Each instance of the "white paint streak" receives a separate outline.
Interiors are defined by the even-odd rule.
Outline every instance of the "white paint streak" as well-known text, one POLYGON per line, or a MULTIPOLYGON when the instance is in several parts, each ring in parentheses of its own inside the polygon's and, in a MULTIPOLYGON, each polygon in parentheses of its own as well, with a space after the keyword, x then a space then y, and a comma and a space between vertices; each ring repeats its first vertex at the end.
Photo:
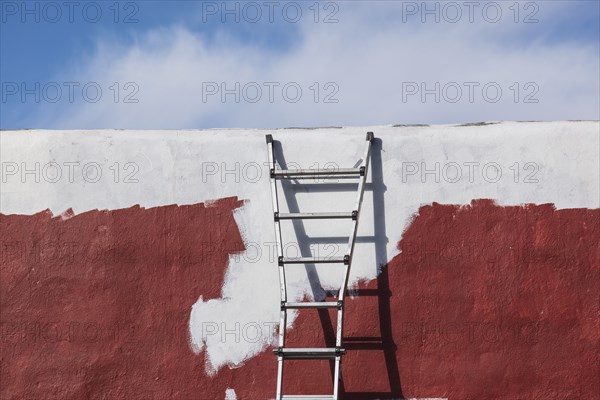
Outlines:
POLYGON ((237 398, 236 393, 234 389, 228 388, 225 393, 225 400, 237 400, 237 398))
MULTIPOLYGON (((599 206, 599 122, 554 122, 550 123, 506 123, 484 126, 462 127, 443 126, 395 128, 388 126, 308 130, 100 131, 5 131, 1 133, 2 176, 1 209, 3 213, 32 214, 48 208, 57 214, 72 206, 76 214, 95 209, 117 209, 139 204, 144 208, 172 204, 192 204, 234 195, 247 201, 234 215, 247 246, 245 254, 231 256, 221 298, 205 301, 201 296, 191 309, 190 332, 194 350, 207 352, 207 373, 214 374, 224 366, 237 367, 272 343, 275 325, 279 315, 279 284, 275 259, 270 254, 274 240, 270 190, 265 162, 267 157, 264 135, 271 132, 282 143, 286 160, 306 168, 332 161, 340 167, 352 167, 362 155, 365 131, 373 130, 382 143, 379 166, 377 153, 373 159, 373 171, 383 171, 366 190, 358 236, 368 239, 358 244, 350 283, 376 278, 378 265, 384 264, 398 253, 396 246, 411 217, 421 205, 433 203, 467 204, 477 198, 492 198, 502 205, 554 203, 559 208, 595 208, 599 206), (34 175, 10 174, 12 166, 32 168, 39 162, 40 175, 48 162, 79 162, 72 184, 67 179, 68 168, 63 167, 63 178, 56 183, 50 183, 42 175, 39 183, 34 182, 34 175), (85 182, 81 175, 81 165, 97 162, 103 175, 97 183, 85 182), (135 176, 139 183, 123 183, 127 161, 140 167, 135 176), (412 167, 422 168, 421 162, 431 171, 439 163, 440 175, 406 175, 412 167), (480 170, 487 163, 497 163, 502 169, 502 178, 494 184, 493 167, 485 177, 480 170), (453 183, 453 162, 462 167, 462 179, 453 183), (468 179, 468 163, 480 163, 472 180, 468 179), (523 183, 531 171, 539 167, 535 183, 523 183), (111 168, 117 161, 121 172, 116 184, 111 168), (254 180, 257 165, 262 167, 260 179, 254 180), (220 176, 223 168, 240 171, 220 176), (219 170, 216 175, 208 174, 214 166, 219 170), (514 169, 520 170, 515 184, 514 169), (377 243, 367 240, 375 234, 377 243)), ((281 203, 293 206, 295 198, 301 211, 351 210, 354 192, 321 193, 300 191, 295 196, 281 197, 281 203)), ((289 270, 289 298, 298 300, 313 293, 307 283, 307 272, 302 266, 289 270)), ((321 224, 310 220, 304 226, 308 236, 347 235, 349 226, 346 222, 321 224)), ((338 287, 341 275, 334 268, 317 269, 322 287, 338 287)), ((295 234, 289 222, 284 232, 284 242, 295 242, 295 234)), ((336 253, 341 256, 346 249, 343 244, 336 253)), ((332 250, 321 247, 322 254, 330 254, 332 250)))

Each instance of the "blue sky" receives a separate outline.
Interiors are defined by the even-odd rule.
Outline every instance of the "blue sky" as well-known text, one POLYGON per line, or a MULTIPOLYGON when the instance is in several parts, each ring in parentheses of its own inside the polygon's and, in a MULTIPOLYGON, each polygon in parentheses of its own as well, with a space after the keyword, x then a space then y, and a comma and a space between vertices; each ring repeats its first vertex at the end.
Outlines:
POLYGON ((598 1, 478 2, 470 9, 462 2, 404 2, 397 1, 279 2, 121 1, 78 2, 73 7, 62 1, 1 1, 0 50, 2 91, 0 125, 2 129, 31 128, 75 129, 80 128, 163 128, 266 127, 416 123, 453 123, 493 120, 599 119, 600 99, 600 6, 598 1))

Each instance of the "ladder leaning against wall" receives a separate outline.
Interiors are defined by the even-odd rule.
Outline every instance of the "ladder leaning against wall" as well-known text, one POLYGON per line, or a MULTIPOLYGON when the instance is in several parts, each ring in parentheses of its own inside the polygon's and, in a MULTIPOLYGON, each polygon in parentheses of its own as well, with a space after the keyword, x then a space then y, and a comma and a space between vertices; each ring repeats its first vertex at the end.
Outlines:
POLYGON ((345 296, 352 262, 362 202, 374 136, 373 132, 367 132, 364 157, 358 167, 341 169, 311 169, 285 170, 277 168, 274 155, 272 135, 266 135, 269 163, 275 233, 277 246, 279 276, 281 301, 280 306, 281 311, 278 338, 278 346, 274 351, 278 360, 276 400, 289 399, 319 399, 338 400, 339 396, 341 359, 345 352, 343 345, 343 327, 345 296), (357 180, 358 184, 354 209, 346 212, 290 213, 280 213, 279 208, 277 180, 298 180, 300 179, 342 179, 357 180), (284 220, 303 220, 305 219, 318 220, 347 219, 352 221, 351 233, 348 238, 346 254, 342 257, 284 257, 280 222, 284 220), (343 279, 335 302, 291 302, 287 300, 286 277, 286 266, 296 264, 342 264, 344 269, 343 279), (285 346, 287 317, 288 309, 332 308, 337 309, 336 345, 332 348, 290 348, 285 346), (333 393, 322 395, 283 395, 282 390, 284 364, 285 360, 324 360, 334 360, 334 372, 333 393))

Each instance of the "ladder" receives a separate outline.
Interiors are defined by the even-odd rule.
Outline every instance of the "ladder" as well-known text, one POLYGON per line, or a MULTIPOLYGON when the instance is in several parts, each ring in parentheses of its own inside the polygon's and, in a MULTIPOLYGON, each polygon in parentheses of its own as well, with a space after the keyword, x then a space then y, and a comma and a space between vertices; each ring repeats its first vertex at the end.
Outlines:
POLYGON ((272 134, 266 135, 270 173, 270 179, 275 232, 277 247, 281 303, 280 304, 280 319, 278 335, 278 347, 273 350, 278 360, 278 366, 276 400, 291 399, 320 399, 337 400, 339 396, 341 358, 345 353, 342 342, 343 336, 344 301, 351 267, 352 263, 360 213, 374 136, 373 132, 368 132, 366 136, 365 153, 360 164, 356 168, 336 169, 307 169, 285 170, 277 168, 274 155, 272 134), (276 180, 298 180, 300 179, 352 179, 357 180, 358 186, 354 209, 348 212, 292 213, 280 213, 276 180), (352 226, 345 255, 341 257, 284 257, 280 221, 285 220, 302 220, 307 219, 314 220, 347 219, 352 221, 352 226), (334 263, 344 265, 343 280, 337 295, 337 301, 329 302, 288 302, 287 295, 285 266, 291 264, 331 264, 334 263), (287 312, 291 309, 306 309, 308 308, 323 309, 332 308, 337 309, 336 343, 334 348, 291 348, 285 347, 287 312), (282 395, 284 360, 334 360, 334 382, 333 394, 327 395, 282 395))

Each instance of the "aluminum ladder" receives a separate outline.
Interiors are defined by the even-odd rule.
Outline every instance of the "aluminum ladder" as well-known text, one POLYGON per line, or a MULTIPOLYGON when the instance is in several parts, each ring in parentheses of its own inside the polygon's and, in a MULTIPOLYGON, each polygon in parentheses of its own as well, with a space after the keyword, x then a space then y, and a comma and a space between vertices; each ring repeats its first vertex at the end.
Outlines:
POLYGON ((338 400, 339 396, 341 357, 346 353, 342 343, 343 335, 344 301, 352 262, 362 202, 374 136, 373 132, 368 132, 366 136, 365 152, 361 163, 356 168, 336 169, 313 169, 283 170, 277 168, 274 155, 272 134, 266 135, 270 173, 270 179, 275 232, 277 248, 281 303, 280 304, 280 319, 278 335, 278 347, 274 349, 278 362, 276 400, 291 399, 317 399, 338 400), (296 180, 298 179, 351 179, 358 180, 357 194, 354 209, 348 212, 296 213, 280 213, 276 180, 296 180), (312 257, 284 257, 280 221, 296 219, 345 219, 352 220, 352 226, 351 233, 348 239, 347 251, 343 257, 328 257, 324 258, 312 257), (289 264, 334 264, 344 264, 344 274, 337 297, 337 301, 329 302, 289 302, 287 296, 285 267, 289 264), (285 342, 287 315, 288 309, 306 309, 309 308, 336 308, 337 312, 336 344, 334 348, 291 348, 285 347, 285 342), (282 390, 284 360, 322 360, 335 360, 334 369, 333 395, 283 395, 282 390))

